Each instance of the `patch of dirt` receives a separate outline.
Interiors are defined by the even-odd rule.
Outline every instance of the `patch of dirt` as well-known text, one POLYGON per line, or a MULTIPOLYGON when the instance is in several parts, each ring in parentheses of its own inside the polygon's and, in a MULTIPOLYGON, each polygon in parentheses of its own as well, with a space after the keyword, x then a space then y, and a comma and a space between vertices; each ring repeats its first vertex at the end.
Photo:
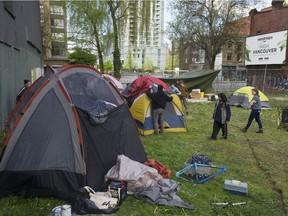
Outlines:
POLYGON ((282 101, 286 101, 287 100, 288 102, 288 97, 273 97, 273 99, 282 101))
POLYGON ((258 145, 268 149, 278 150, 282 152, 288 151, 288 149, 282 146, 272 145, 271 143, 263 141, 259 142, 261 141, 256 142, 258 141, 254 141, 254 145, 258 145))
MULTIPOLYGON (((264 168, 263 167, 258 158, 257 155, 254 150, 254 145, 257 145, 261 142, 257 143, 253 143, 248 139, 247 139, 254 158, 256 162, 257 166, 265 175, 268 181, 271 186, 272 190, 276 193, 277 193, 279 201, 281 205, 281 210, 282 208, 283 215, 287 215, 288 213, 286 205, 284 199, 283 191, 279 188, 278 188, 276 183, 273 179, 273 178, 269 172, 264 168)), ((265 143, 266 146, 273 146, 269 143, 262 142, 260 143, 265 143)))

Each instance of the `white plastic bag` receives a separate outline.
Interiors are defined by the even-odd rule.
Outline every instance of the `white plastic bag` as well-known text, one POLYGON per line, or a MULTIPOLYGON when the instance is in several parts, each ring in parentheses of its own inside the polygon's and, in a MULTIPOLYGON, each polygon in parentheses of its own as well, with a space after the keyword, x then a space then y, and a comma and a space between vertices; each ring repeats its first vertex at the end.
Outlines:
POLYGON ((98 209, 104 209, 113 208, 117 206, 119 201, 117 198, 112 197, 111 193, 109 191, 105 192, 96 192, 91 188, 87 186, 83 187, 89 192, 90 200, 94 202, 98 209))

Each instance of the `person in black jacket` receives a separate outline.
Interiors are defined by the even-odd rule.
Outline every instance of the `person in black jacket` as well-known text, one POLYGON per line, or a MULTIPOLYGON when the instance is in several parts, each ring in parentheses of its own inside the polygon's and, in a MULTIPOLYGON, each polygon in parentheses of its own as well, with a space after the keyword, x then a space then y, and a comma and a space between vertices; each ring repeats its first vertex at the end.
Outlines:
POLYGON ((154 128, 155 132, 153 133, 156 135, 158 135, 159 125, 158 121, 160 120, 160 133, 163 133, 164 131, 164 110, 166 105, 166 101, 172 101, 174 97, 170 97, 163 92, 163 87, 162 85, 158 85, 158 91, 155 93, 151 93, 152 86, 149 86, 149 87, 146 93, 148 97, 152 100, 152 108, 153 112, 154 128))
POLYGON ((24 85, 19 91, 16 97, 16 103, 19 102, 22 96, 25 92, 31 85, 32 84, 30 80, 26 79, 24 81, 24 85))
POLYGON ((227 139, 227 122, 231 121, 230 120, 231 115, 231 111, 229 103, 228 103, 226 95, 223 93, 219 93, 218 96, 218 100, 215 106, 214 112, 213 115, 214 122, 213 125, 213 131, 211 137, 209 137, 209 139, 216 140, 218 134, 221 128, 222 131, 222 139, 227 139))

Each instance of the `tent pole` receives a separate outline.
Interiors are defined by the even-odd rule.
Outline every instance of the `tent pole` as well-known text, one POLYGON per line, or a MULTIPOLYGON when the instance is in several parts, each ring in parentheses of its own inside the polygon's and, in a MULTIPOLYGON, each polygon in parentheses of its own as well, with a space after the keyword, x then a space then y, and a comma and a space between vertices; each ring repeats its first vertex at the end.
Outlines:
POLYGON ((265 86, 264 88, 265 84, 266 77, 267 69, 267 65, 266 63, 265 68, 264 76, 263 83, 262 91, 264 94, 264 92, 265 86))

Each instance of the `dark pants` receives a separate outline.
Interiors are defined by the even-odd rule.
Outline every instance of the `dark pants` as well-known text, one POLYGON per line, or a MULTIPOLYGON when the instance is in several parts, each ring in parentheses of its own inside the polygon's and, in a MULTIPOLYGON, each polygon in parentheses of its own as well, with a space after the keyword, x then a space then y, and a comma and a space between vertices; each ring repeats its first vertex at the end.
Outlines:
POLYGON ((246 131, 250 126, 251 124, 255 117, 256 122, 258 123, 259 129, 263 129, 261 119, 260 121, 260 116, 261 110, 256 110, 252 109, 250 115, 248 119, 247 125, 245 127, 246 131))
POLYGON ((227 138, 227 123, 223 124, 219 123, 221 122, 214 121, 213 127, 213 131, 211 137, 211 138, 216 139, 218 134, 221 128, 222 133, 222 137, 225 138, 227 138))
POLYGON ((160 122, 160 132, 163 133, 164 131, 164 109, 160 108, 159 109, 153 110, 153 114, 154 126, 155 133, 158 133, 159 127, 159 123, 157 122, 160 122))

